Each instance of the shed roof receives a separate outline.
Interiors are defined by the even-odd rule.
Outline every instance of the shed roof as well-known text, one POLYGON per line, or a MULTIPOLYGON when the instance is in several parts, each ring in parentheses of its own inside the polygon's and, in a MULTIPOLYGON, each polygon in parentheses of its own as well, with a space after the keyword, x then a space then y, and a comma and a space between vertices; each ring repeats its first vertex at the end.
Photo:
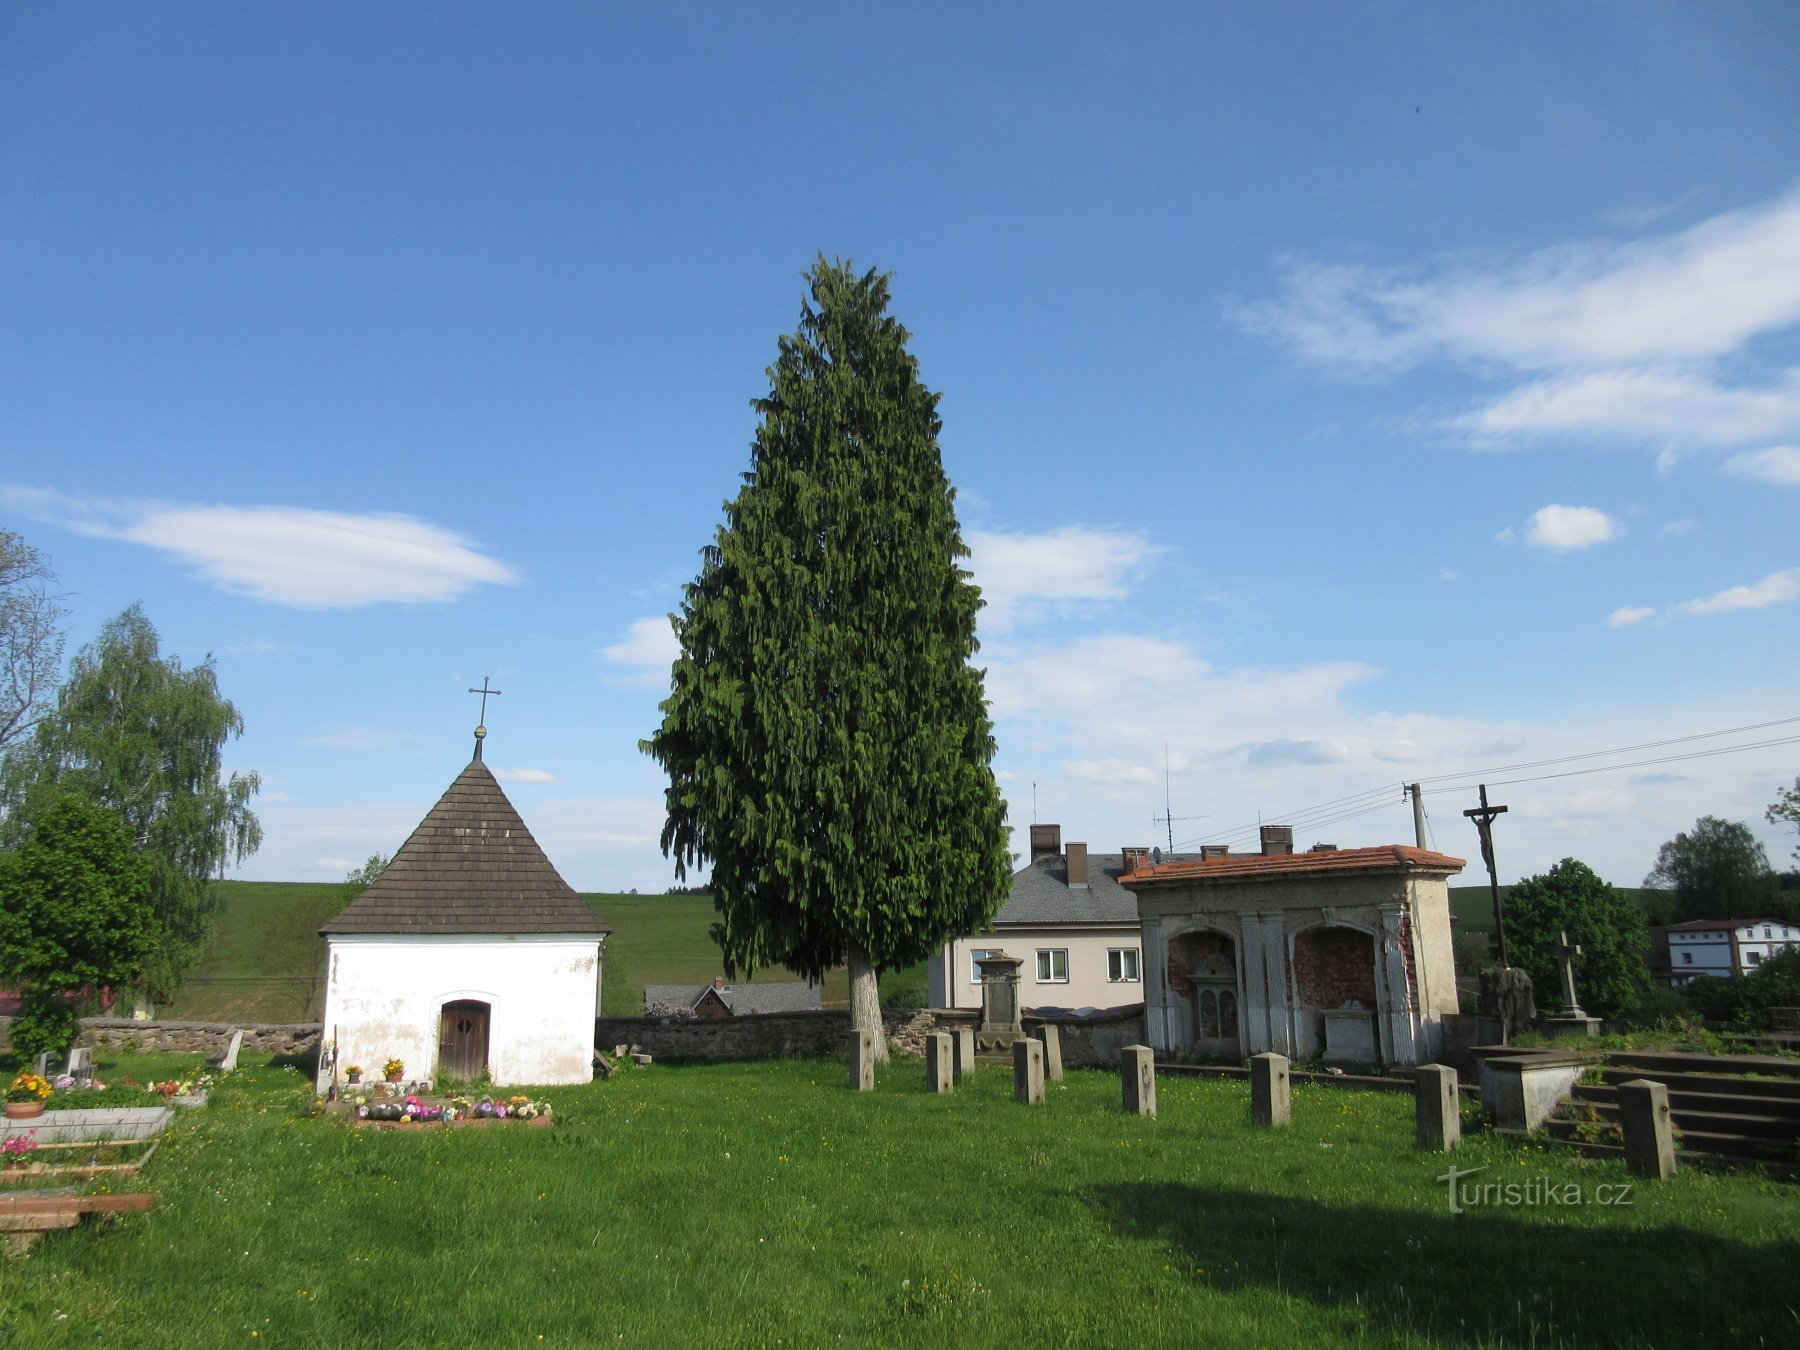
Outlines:
POLYGON ((1465 859, 1404 845, 1386 845, 1373 847, 1271 855, 1251 854, 1165 863, 1159 866, 1141 867, 1121 883, 1134 890, 1163 885, 1207 884, 1218 881, 1252 881, 1379 871, 1398 871, 1448 875, 1463 870, 1465 859))
MULTIPOLYGON (((793 981, 776 981, 759 984, 728 985, 718 991, 722 1000, 735 1016, 817 1010, 822 1007, 822 989, 816 984, 793 981)), ((693 1009, 715 985, 709 983, 702 985, 646 985, 644 995, 646 1009, 656 1006, 693 1009)))
POLYGON ((612 931, 555 870, 486 765, 477 757, 463 770, 397 852, 374 883, 318 931, 323 935, 602 934, 612 931))

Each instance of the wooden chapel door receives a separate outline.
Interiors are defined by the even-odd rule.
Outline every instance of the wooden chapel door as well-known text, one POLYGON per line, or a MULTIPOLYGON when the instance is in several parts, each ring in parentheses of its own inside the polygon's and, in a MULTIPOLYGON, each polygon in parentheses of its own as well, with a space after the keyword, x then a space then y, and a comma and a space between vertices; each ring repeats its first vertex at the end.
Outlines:
POLYGON ((476 1000, 460 1000, 444 1004, 440 1016, 438 1072, 466 1082, 479 1079, 487 1070, 490 1005, 476 1000))

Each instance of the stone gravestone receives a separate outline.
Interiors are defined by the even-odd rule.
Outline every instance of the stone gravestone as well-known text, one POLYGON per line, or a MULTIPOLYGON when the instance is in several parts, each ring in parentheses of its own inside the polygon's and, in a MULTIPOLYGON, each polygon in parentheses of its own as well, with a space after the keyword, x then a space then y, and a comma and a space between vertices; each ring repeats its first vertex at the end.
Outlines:
POLYGON ((982 974, 982 1022, 975 1039, 977 1052, 1009 1053, 1016 1042, 1024 1039, 1019 992, 1021 959, 1008 956, 1003 952, 993 952, 977 961, 982 974))
POLYGON ((937 1095, 953 1091, 955 1081, 952 1037, 947 1033, 931 1033, 927 1039, 926 1065, 928 1090, 937 1095))
POLYGON ((1145 1045, 1129 1045, 1121 1050, 1121 1074, 1124 1110, 1128 1113, 1154 1117, 1156 1113, 1156 1088, 1153 1050, 1145 1045))
POLYGON ((1483 1015, 1498 1019, 1501 1024, 1501 1043, 1510 1043, 1519 1032, 1528 1028, 1535 1018, 1535 1001, 1530 977, 1524 970, 1514 967, 1499 967, 1481 971, 1480 976, 1480 999, 1483 1015))
POLYGON ((962 1027, 954 1031, 955 1071, 959 1079, 966 1077, 974 1072, 976 1060, 975 1035, 974 1028, 962 1027))
POLYGON ((38 1054, 35 1059, 33 1071, 38 1077, 47 1079, 52 1076, 51 1061, 53 1057, 52 1052, 45 1051, 38 1054))
POLYGON ((226 1048, 216 1061, 217 1068, 222 1072, 233 1072, 238 1066, 238 1060, 242 1045, 244 1033, 241 1029, 234 1031, 226 1048))
POLYGON ((1043 1042, 1046 1080, 1053 1082, 1062 1081, 1064 1076, 1059 1027, 1052 1023, 1044 1023, 1039 1030, 1039 1038, 1043 1042))
POLYGON ((1583 954, 1579 944, 1571 943, 1566 932, 1559 932, 1557 944, 1551 949, 1558 962, 1562 1001, 1565 1010, 1556 1017, 1546 1019, 1545 1026, 1550 1033, 1595 1036, 1600 1035, 1600 1020, 1587 1015, 1579 1005, 1575 983, 1573 965, 1574 959, 1583 954))
POLYGON ((1043 1043, 1029 1039, 1020 1039, 1013 1044, 1015 1071, 1015 1100, 1027 1104, 1040 1104, 1045 1100, 1043 1043))
POLYGON ((1270 1052, 1251 1056, 1252 1118, 1254 1123, 1267 1126, 1285 1126, 1291 1123, 1290 1062, 1285 1056, 1270 1052))
POLYGON ((1637 1176, 1665 1181, 1675 1173, 1676 1165, 1666 1084, 1639 1078, 1619 1085, 1617 1093, 1628 1169, 1637 1176))
POLYGON ((90 1047, 74 1046, 68 1052, 63 1072, 72 1078, 77 1085, 84 1086, 91 1084, 93 1080, 92 1051, 90 1047))
POLYGON ((854 1091, 865 1092, 874 1090, 874 1060, 875 1054, 874 1033, 867 1031, 852 1032, 849 1039, 850 1061, 849 1072, 850 1086, 854 1091))
POLYGON ((1434 1064, 1420 1065, 1415 1074, 1416 1144, 1420 1148, 1436 1152, 1450 1152, 1460 1144, 1460 1108, 1457 1073, 1453 1067, 1434 1064))

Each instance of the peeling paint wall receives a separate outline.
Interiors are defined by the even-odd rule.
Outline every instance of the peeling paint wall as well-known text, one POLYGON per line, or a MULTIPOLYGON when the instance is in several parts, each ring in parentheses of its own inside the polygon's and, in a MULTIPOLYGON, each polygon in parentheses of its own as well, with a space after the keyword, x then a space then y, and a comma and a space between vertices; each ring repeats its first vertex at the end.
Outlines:
MULTIPOLYGON (((490 1076, 496 1085, 555 1085, 590 1081, 593 1025, 599 1005, 598 942, 594 937, 361 937, 345 935, 332 938, 323 1035, 327 1048, 335 1037, 337 1077, 351 1064, 361 1065, 368 1077, 379 1078, 387 1058, 403 1059, 408 1079, 431 1077, 437 1067, 440 1013, 444 1003, 472 999, 489 1004, 488 1061, 490 1076)), ((332 1066, 321 1063, 319 1087, 332 1082, 332 1066)))

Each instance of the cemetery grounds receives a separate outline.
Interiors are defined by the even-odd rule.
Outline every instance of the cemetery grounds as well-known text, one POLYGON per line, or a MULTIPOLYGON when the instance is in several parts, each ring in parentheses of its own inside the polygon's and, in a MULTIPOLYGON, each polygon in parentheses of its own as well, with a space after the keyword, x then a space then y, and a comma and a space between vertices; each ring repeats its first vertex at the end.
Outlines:
MULTIPOLYGON (((860 1344, 1588 1346, 1800 1344, 1800 1191, 1755 1175, 1685 1169, 1670 1183, 1635 1182, 1621 1166, 1476 1131, 1450 1160, 1414 1149, 1411 1096, 1298 1085, 1290 1128, 1254 1128, 1245 1083, 1160 1076, 1157 1119, 1125 1115, 1116 1073, 1073 1069, 1039 1107, 1016 1104, 1007 1069, 982 1069, 946 1097, 927 1093, 921 1060, 895 1060, 869 1095, 850 1093, 842 1059, 628 1069, 607 1083, 537 1091, 555 1106, 555 1126, 365 1128, 307 1115, 312 1096, 297 1068, 254 1059, 218 1083, 207 1106, 181 1110, 140 1177, 101 1180, 99 1189, 154 1191, 151 1211, 95 1219, 0 1264, 0 1345, 660 1345, 702 1341, 733 1346, 860 1344), (1453 1159, 1463 1203, 1452 1213, 1446 1170, 1453 1159)), ((113 1048, 98 1052, 103 1078, 167 1076, 183 1066, 113 1048)))

